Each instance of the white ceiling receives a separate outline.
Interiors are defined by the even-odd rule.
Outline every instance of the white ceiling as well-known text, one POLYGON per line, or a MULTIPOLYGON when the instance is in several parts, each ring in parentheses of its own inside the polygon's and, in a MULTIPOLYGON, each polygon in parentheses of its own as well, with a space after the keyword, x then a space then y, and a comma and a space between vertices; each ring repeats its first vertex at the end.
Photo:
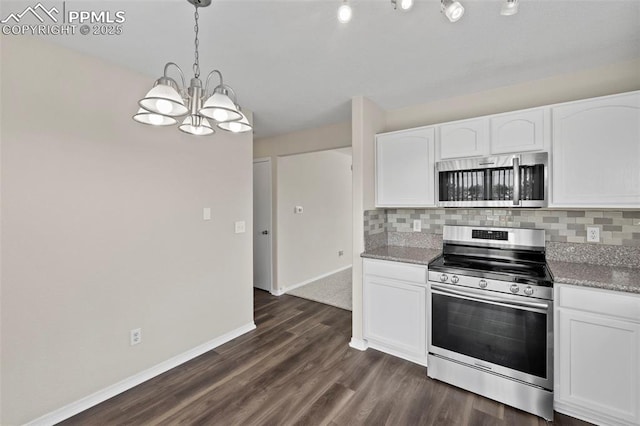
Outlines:
MULTIPOLYGON (((200 63, 204 77, 214 67, 222 71, 226 82, 234 88, 243 107, 254 112, 255 137, 259 138, 349 120, 351 96, 365 95, 387 110, 570 72, 640 58, 640 0, 521 0, 519 14, 509 17, 499 16, 501 0, 461 0, 467 12, 459 22, 452 24, 439 12, 440 0, 418 0, 410 12, 394 11, 389 0, 352 0, 354 19, 348 24, 337 23, 336 12, 341 0, 215 0, 211 7, 200 9, 200 63)), ((139 97, 143 96, 169 60, 178 63, 190 79, 193 60, 193 7, 184 0, 159 1, 67 1, 67 6, 80 3, 84 9, 125 10, 126 16, 122 36, 104 36, 50 37, 53 41, 149 75, 149 87, 141 87, 139 97)))

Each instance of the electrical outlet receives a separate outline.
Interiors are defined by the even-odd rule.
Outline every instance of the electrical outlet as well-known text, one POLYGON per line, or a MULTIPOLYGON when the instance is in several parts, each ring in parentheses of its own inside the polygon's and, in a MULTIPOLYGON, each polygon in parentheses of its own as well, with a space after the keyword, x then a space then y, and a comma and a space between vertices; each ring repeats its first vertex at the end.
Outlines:
POLYGON ((130 330, 130 345, 132 346, 141 343, 142 339, 142 333, 141 328, 136 328, 138 329, 134 329, 130 330))
POLYGON ((420 232, 422 228, 421 225, 421 220, 413 220, 413 231, 418 232, 420 232))
POLYGON ((340 257, 344 255, 344 251, 343 250, 339 250, 338 252, 338 256, 340 257))
POLYGON ((600 228, 598 227, 587 227, 587 242, 599 242, 600 240, 600 228))

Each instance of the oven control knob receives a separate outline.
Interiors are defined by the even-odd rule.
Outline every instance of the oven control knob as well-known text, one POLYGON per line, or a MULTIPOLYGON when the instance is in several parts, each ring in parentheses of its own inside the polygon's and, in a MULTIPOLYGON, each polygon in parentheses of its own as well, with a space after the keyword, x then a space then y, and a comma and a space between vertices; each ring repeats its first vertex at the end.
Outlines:
POLYGON ((516 284, 512 284, 510 287, 510 291, 515 294, 516 293, 518 293, 520 289, 518 285, 516 284))
POLYGON ((451 279, 451 282, 455 284, 459 282, 459 277, 458 277, 455 275, 453 275, 451 279))
POLYGON ((524 289, 524 294, 528 296, 532 296, 534 293, 534 289, 532 287, 528 286, 524 289))
POLYGON ((486 280, 482 279, 479 282, 479 287, 484 289, 485 288, 486 288, 488 284, 486 280))
POLYGON ((448 276, 445 274, 441 274, 440 279, 440 281, 444 282, 448 280, 448 276))

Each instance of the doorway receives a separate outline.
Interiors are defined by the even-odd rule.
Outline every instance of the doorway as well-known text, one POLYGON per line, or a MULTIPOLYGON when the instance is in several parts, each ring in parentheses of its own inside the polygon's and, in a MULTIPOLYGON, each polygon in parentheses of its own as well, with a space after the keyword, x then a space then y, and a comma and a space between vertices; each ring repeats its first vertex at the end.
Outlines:
POLYGON ((253 273, 253 279, 254 287, 271 292, 272 292, 272 183, 271 162, 271 158, 262 158, 253 160, 253 273))
POLYGON ((277 211, 276 215, 277 237, 277 288, 282 292, 346 309, 352 309, 352 289, 351 280, 353 219, 352 198, 352 155, 350 147, 344 148, 281 156, 277 160, 277 211))

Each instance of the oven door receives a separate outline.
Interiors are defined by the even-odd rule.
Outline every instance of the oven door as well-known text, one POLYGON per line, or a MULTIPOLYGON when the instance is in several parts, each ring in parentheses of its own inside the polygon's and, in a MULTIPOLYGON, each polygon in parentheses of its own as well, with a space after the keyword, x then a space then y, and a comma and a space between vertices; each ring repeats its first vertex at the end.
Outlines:
POLYGON ((525 297, 438 283, 430 281, 428 293, 428 304, 431 314, 428 331, 428 353, 452 360, 499 375, 511 378, 549 390, 553 389, 553 301, 525 297))

